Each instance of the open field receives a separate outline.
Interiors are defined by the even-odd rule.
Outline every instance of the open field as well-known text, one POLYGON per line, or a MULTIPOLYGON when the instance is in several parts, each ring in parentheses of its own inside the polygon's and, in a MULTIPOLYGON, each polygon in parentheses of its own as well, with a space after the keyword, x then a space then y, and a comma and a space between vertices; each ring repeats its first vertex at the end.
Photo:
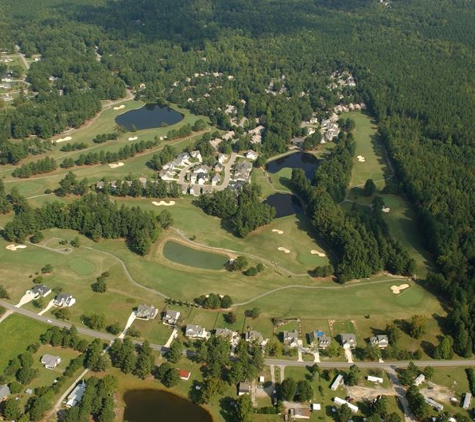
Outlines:
POLYGON ((27 346, 38 341, 40 335, 46 331, 47 325, 22 316, 13 314, 7 317, 0 325, 0 336, 3 346, 9 345, 6 347, 0 347, 0 371, 3 371, 9 361, 25 351, 27 346), (9 341, 5 342, 6 338, 9 341))

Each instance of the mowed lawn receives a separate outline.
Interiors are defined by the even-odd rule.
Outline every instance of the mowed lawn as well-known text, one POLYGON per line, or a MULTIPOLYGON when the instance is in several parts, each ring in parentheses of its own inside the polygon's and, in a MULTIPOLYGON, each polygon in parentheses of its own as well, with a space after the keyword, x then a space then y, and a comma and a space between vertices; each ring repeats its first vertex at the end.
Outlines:
POLYGON ((38 342, 40 335, 46 331, 48 327, 47 324, 42 323, 20 315, 12 314, 5 319, 0 325, 0 355, 0 371, 2 371, 7 365, 9 361, 25 351, 28 345, 38 342))
POLYGON ((373 119, 364 112, 355 111, 348 113, 341 114, 341 118, 350 118, 355 121, 356 127, 354 133, 356 148, 355 156, 353 165, 354 165, 350 187, 363 186, 367 179, 372 179, 380 190, 384 185, 384 174, 387 165, 383 154, 381 145, 376 141, 377 127, 373 119), (359 162, 356 156, 363 156, 366 162, 359 162))

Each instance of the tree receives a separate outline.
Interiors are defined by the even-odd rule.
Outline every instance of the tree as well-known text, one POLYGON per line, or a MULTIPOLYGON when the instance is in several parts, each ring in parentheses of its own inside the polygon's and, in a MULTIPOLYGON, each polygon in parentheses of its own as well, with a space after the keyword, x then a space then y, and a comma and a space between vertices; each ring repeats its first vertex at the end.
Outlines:
POLYGON ((171 368, 167 370, 167 371, 164 375, 161 381, 166 387, 170 388, 178 384, 180 379, 178 372, 178 370, 174 368, 171 368))
POLYGON ((253 415, 254 411, 251 398, 248 394, 244 394, 238 398, 235 409, 236 420, 240 422, 252 422, 254 419, 253 415))
POLYGON ((374 414, 377 414, 383 417, 385 417, 387 413, 387 405, 388 401, 386 395, 385 397, 384 395, 379 397, 373 404, 373 408, 372 410, 374 414))
POLYGON ((293 401, 294 398, 297 390, 297 383, 293 378, 289 377, 283 380, 281 387, 281 392, 283 400, 289 401, 293 401))
POLYGON ((58 319, 63 320, 69 320, 70 318, 71 313, 69 308, 58 308, 52 310, 52 314, 58 319))
POLYGON ((174 341, 165 355, 166 359, 172 363, 176 363, 181 359, 183 347, 182 343, 178 342, 179 341, 174 341))
POLYGON ((254 319, 258 318, 260 314, 260 309, 256 307, 253 308, 245 311, 245 316, 249 318, 254 319))
POLYGON ((309 381, 305 380, 299 380, 297 386, 298 395, 298 399, 301 403, 302 402, 310 401, 313 397, 314 393, 313 389, 309 381))
POLYGON ((5 290, 4 286, 0 285, 0 298, 10 299, 8 298, 10 298, 8 293, 6 289, 5 290))
POLYGON ((237 256, 239 257, 235 258, 229 266, 230 271, 241 271, 245 269, 248 265, 248 262, 246 257, 244 256, 237 256))
POLYGON ((352 365, 349 371, 346 375, 345 380, 345 384, 350 386, 354 386, 358 384, 361 376, 359 367, 356 365, 352 365))
POLYGON ((96 282, 91 285, 91 287, 94 292, 101 293, 105 293, 107 290, 107 285, 105 277, 101 276, 97 278, 96 282))
POLYGON ((19 402, 15 397, 11 397, 5 402, 3 410, 3 414, 5 419, 8 420, 16 420, 20 417, 22 413, 20 407, 19 402))
POLYGON ((42 269, 41 267, 41 272, 44 273, 51 273, 53 270, 53 266, 50 264, 46 264, 42 269))
POLYGON ((454 355, 453 348, 453 341, 452 337, 448 336, 444 336, 437 347, 436 348, 434 352, 434 358, 437 359, 443 359, 447 360, 452 359, 454 355))
POLYGON ((410 406, 413 412, 415 417, 419 420, 425 419, 429 415, 430 409, 428 405, 425 401, 424 396, 421 394, 416 386, 411 386, 407 391, 406 395, 410 406))
POLYGON ((166 210, 161 211, 159 215, 157 216, 157 220, 162 228, 164 229, 168 229, 174 222, 174 220, 170 211, 165 209, 166 210))
POLYGON ((336 420, 338 422, 347 422, 352 419, 352 412, 350 408, 345 404, 344 404, 338 408, 335 414, 336 420))
POLYGON ((225 321, 229 324, 234 324, 237 320, 237 315, 233 312, 229 312, 223 315, 225 321))
POLYGON ((225 382, 218 378, 210 376, 212 377, 207 377, 204 381, 201 389, 201 393, 198 400, 199 404, 207 404, 217 396, 222 394, 225 392, 226 386, 225 382))
POLYGON ((44 238, 43 232, 37 231, 32 235, 34 236, 30 237, 30 242, 36 244, 41 242, 44 238))
POLYGON ((426 380, 430 381, 433 377, 435 372, 434 368, 430 366, 426 366, 428 367, 425 367, 423 373, 426 379, 426 380))
POLYGON ((363 190, 364 195, 368 197, 373 195, 376 191, 376 186, 373 180, 371 179, 367 179, 367 180, 365 183, 363 190))
POLYGON ((410 322, 409 332, 410 336, 416 339, 418 339, 422 337, 426 332, 426 319, 424 316, 420 315, 413 315, 410 322))

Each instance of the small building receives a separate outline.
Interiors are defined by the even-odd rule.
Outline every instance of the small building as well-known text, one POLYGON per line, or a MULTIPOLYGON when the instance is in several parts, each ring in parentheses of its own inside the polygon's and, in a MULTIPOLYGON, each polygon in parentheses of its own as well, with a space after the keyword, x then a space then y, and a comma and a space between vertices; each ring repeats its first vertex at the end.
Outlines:
POLYGON ((81 401, 85 391, 86 387, 86 383, 83 379, 83 381, 79 382, 75 388, 73 390, 67 397, 66 407, 69 408, 74 406, 80 402, 81 401))
POLYGON ((166 310, 163 314, 162 320, 163 324, 168 325, 176 325, 180 316, 180 311, 166 310))
POLYGON ((346 405, 347 405, 350 410, 354 413, 357 413, 359 409, 357 406, 352 404, 345 400, 338 397, 335 397, 334 399, 334 403, 339 406, 346 405))
POLYGON ((221 178, 219 174, 214 174, 211 180, 211 182, 212 186, 216 186, 221 180, 221 178))
POLYGON ((310 409, 306 408, 297 407, 295 408, 289 408, 289 416, 294 419, 310 419, 311 415, 310 409))
POLYGON ((37 284, 39 285, 36 285, 31 289, 26 292, 27 294, 32 295, 35 299, 49 295, 51 293, 51 289, 47 287, 48 286, 41 284, 37 284))
POLYGON ((251 160, 253 161, 257 160, 257 159, 259 155, 258 153, 252 150, 250 150, 246 152, 245 155, 246 158, 251 160))
POLYGON ((190 379, 191 373, 190 371, 182 370, 184 369, 179 369, 178 372, 179 378, 185 381, 188 381, 190 379))
POLYGON ((195 150, 190 153, 191 157, 201 162, 202 160, 202 156, 199 150, 195 150))
POLYGON ((198 325, 190 324, 189 323, 186 327, 185 332, 185 336, 192 339, 205 339, 209 338, 210 334, 211 333, 207 331, 202 327, 198 325))
POLYGON ((199 174, 207 174, 209 172, 209 168, 207 166, 201 165, 197 167, 193 170, 193 173, 198 175, 199 174))
POLYGON ((138 306, 136 313, 136 318, 141 319, 148 320, 153 319, 157 316, 158 311, 155 307, 151 305, 142 304, 138 306))
POLYGON ((283 343, 287 346, 293 348, 298 347, 298 333, 295 329, 294 331, 284 331, 283 334, 283 343))
POLYGON ((472 394, 468 392, 467 392, 464 397, 462 404, 462 408, 465 409, 469 409, 469 408, 471 404, 472 394))
POLYGON ((229 157, 228 156, 228 155, 220 153, 219 155, 218 153, 218 163, 222 165, 227 161, 229 157))
POLYGON ((444 408, 444 406, 436 401, 429 397, 424 396, 424 400, 428 405, 432 407, 439 412, 443 410, 444 408))
POLYGON ((384 382, 383 378, 369 375, 368 377, 367 375, 367 380, 374 383, 381 384, 384 382))
POLYGON ((265 381, 265 376, 261 375, 258 377, 258 382, 260 383, 264 383, 265 381))
POLYGON ((53 304, 57 307, 69 307, 73 306, 76 302, 75 298, 70 294, 66 293, 59 293, 54 300, 53 304))
POLYGON ((414 380, 413 385, 418 386, 422 384, 425 380, 425 378, 424 374, 420 373, 414 380))
POLYGON ((374 346, 376 346, 380 348, 386 348, 389 346, 389 342, 388 337, 387 335, 376 335, 378 336, 370 337, 370 344, 374 346))
POLYGON ((332 339, 324 333, 320 331, 313 331, 309 333, 309 343, 314 347, 316 347, 320 349, 326 349, 330 346, 332 339))
POLYGON ((5 384, 0 386, 0 402, 6 400, 11 393, 9 388, 8 385, 5 384))
POLYGON ((339 374, 335 379, 331 385, 331 387, 330 385, 331 390, 336 391, 339 387, 340 386, 344 384, 344 379, 342 374, 339 374))
POLYGON ((34 392, 34 390, 30 388, 29 388, 25 390, 25 394, 32 395, 34 392))
POLYGON ((355 348, 357 343, 355 334, 351 333, 342 333, 344 334, 340 334, 340 340, 343 347, 346 348, 354 349, 355 348))
POLYGON ((41 357, 41 362, 44 366, 45 368, 50 369, 54 369, 58 366, 62 359, 58 356, 54 356, 49 354, 46 354, 41 357))
POLYGON ((213 170, 217 173, 218 173, 222 172, 224 168, 223 164, 218 162, 219 163, 217 163, 213 166, 213 170))
POLYGON ((311 406, 311 411, 320 411, 321 409, 321 404, 316 403, 312 403, 311 406))
POLYGON ((238 384, 238 395, 240 396, 246 394, 250 394, 251 390, 251 386, 249 382, 242 382, 238 384))
POLYGON ((253 343, 255 342, 264 347, 267 342, 267 340, 265 340, 263 336, 260 332, 254 330, 250 330, 245 333, 245 338, 246 342, 253 343))

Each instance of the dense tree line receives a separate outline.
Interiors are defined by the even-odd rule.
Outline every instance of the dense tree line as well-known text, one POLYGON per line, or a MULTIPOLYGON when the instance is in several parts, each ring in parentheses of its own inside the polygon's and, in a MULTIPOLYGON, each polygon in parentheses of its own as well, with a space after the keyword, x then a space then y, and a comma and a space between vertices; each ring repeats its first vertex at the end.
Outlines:
POLYGON ((127 196, 133 197, 160 198, 178 198, 181 194, 181 190, 179 186, 176 182, 166 182, 160 179, 148 180, 144 183, 137 179, 133 178, 129 180, 116 180, 113 186, 110 182, 104 181, 104 186, 99 188, 96 184, 96 190, 112 196, 126 197, 127 196))
POLYGON ((108 239, 125 238, 133 251, 141 255, 147 254, 151 246, 157 239, 161 230, 159 222, 153 213, 143 210, 139 207, 128 208, 111 202, 108 196, 101 194, 97 195, 90 193, 69 204, 63 204, 56 202, 46 204, 39 208, 33 209, 29 208, 19 211, 13 220, 5 225, 3 236, 10 241, 23 243, 28 235, 35 231, 54 227, 64 229, 76 230, 96 241, 102 238, 108 239))
POLYGON ((23 164, 21 167, 15 169, 12 173, 12 177, 24 178, 28 178, 35 175, 40 174, 48 173, 52 172, 57 169, 57 162, 52 158, 46 157, 37 161, 23 164))
POLYGON ((93 139, 93 142, 99 144, 106 142, 110 140, 116 140, 118 137, 117 133, 113 132, 114 133, 105 133, 96 135, 93 139))
POLYGON ((199 199, 199 205, 206 213, 229 221, 234 233, 240 237, 244 237, 257 228, 270 223, 275 215, 275 209, 267 204, 262 203, 259 197, 260 193, 260 186, 253 184, 247 184, 240 190, 237 193, 229 189, 201 195, 199 199))
POLYGON ((89 145, 84 142, 76 142, 72 143, 68 143, 64 145, 60 148, 60 151, 65 152, 75 151, 80 150, 86 149, 88 146, 89 145))

